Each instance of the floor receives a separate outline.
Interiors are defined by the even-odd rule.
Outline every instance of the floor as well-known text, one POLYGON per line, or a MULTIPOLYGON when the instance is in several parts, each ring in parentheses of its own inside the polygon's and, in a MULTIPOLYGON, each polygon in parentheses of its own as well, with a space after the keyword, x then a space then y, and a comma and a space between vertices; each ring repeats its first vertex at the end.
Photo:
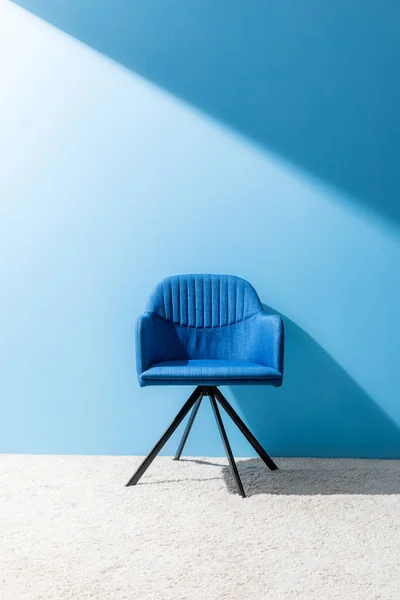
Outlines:
POLYGON ((248 498, 237 496, 225 459, 185 459, 178 463, 169 458, 157 458, 137 487, 125 488, 124 484, 141 460, 136 457, 20 456, 0 456, 0 600, 237 600, 332 600, 400 599, 400 461, 327 460, 315 459, 276 459, 281 470, 271 473, 258 459, 244 459, 238 463, 248 498))

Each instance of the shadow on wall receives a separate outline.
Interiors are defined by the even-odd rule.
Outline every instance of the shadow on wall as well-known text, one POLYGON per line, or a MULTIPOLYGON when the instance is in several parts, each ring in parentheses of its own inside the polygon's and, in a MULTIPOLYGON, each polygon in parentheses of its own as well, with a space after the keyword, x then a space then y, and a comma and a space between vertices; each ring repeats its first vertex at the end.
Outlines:
POLYGON ((13 0, 19 5, 245 135, 317 177, 349 194, 351 198, 395 220, 400 221, 400 204, 398 200, 400 173, 398 166, 400 131, 399 107, 400 103, 400 12, 398 3, 388 0, 338 0, 327 2, 308 0, 301 2, 261 0, 233 3, 229 0, 171 0, 114 0, 110 2, 93 0, 13 0))
MULTIPOLYGON (((243 386, 232 387, 232 393, 246 422, 271 456, 277 455, 276 448, 285 448, 285 456, 317 456, 372 458, 400 458, 400 431, 396 425, 373 401, 329 354, 303 330, 289 319, 283 316, 285 329, 285 349, 284 382, 280 389, 258 386, 250 389, 243 386)), ((262 305, 267 313, 277 313, 272 308, 262 305)))

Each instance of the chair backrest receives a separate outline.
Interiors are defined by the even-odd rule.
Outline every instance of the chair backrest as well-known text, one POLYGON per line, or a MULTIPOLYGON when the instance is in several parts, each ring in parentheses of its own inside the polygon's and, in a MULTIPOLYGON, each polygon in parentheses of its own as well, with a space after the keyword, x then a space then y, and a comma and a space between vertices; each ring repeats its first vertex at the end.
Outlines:
POLYGON ((254 315, 262 310, 262 306, 257 294, 249 282, 241 278, 229 275, 199 274, 170 276, 157 284, 147 303, 146 312, 151 312, 168 321, 180 326, 198 328, 215 328, 235 324, 254 315))

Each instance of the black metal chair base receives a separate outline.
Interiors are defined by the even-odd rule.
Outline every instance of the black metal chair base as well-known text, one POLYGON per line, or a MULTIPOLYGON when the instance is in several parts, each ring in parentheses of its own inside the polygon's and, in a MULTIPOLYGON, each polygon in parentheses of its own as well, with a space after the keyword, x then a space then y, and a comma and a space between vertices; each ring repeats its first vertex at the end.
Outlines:
POLYGON ((192 409, 189 419, 182 438, 177 450, 174 460, 179 460, 182 453, 191 429, 202 400, 204 396, 209 396, 214 415, 217 423, 225 450, 239 494, 245 498, 245 493, 243 487, 218 407, 218 402, 243 434, 254 449, 270 470, 276 470, 278 467, 266 452, 225 398, 220 391, 217 386, 198 386, 194 391, 178 413, 174 420, 125 486, 131 486, 137 483, 158 454, 188 413, 192 409))

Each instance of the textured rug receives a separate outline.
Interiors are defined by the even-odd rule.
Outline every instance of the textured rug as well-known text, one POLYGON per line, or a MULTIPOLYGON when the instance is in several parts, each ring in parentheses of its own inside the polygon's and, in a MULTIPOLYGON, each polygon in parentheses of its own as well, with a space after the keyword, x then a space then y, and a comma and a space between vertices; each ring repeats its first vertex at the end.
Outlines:
POLYGON ((125 488, 124 484, 141 460, 136 457, 20 456, 0 456, 0 600, 237 600, 263 600, 400 599, 400 461, 329 460, 313 459, 277 459, 280 470, 272 473, 257 459, 244 459, 238 463, 248 499, 237 496, 225 459, 184 459, 178 463, 169 458, 157 458, 137 487, 125 488))

